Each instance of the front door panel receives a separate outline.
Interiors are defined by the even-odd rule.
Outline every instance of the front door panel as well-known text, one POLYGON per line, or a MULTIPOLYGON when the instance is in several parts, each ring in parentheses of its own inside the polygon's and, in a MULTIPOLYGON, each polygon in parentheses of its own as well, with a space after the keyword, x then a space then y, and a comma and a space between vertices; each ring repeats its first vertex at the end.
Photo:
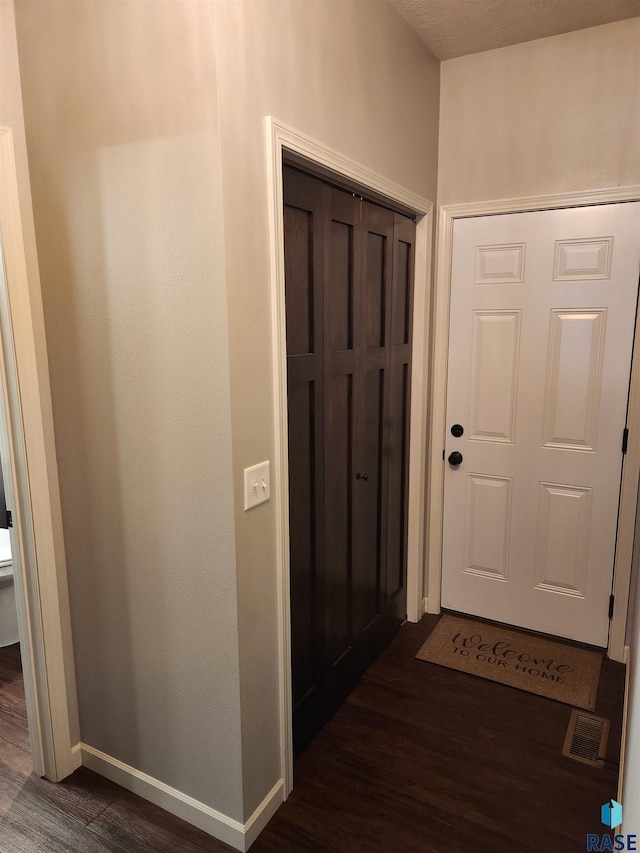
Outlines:
POLYGON ((640 203, 460 219, 454 228, 447 412, 446 458, 456 452, 463 454, 459 465, 445 461, 445 499, 442 603, 444 607, 604 647, 608 637, 608 600, 611 591, 625 422, 637 300, 640 245, 640 203), (465 433, 457 438, 450 431, 453 424, 462 424, 465 433))

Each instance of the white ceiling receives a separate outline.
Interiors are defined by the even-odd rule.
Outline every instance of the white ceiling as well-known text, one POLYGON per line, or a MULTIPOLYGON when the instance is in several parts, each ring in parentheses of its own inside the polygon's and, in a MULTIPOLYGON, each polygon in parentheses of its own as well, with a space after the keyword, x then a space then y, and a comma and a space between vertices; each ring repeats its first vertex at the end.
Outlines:
POLYGON ((403 15, 435 55, 442 60, 519 43, 633 17, 640 15, 640 0, 393 0, 403 15))

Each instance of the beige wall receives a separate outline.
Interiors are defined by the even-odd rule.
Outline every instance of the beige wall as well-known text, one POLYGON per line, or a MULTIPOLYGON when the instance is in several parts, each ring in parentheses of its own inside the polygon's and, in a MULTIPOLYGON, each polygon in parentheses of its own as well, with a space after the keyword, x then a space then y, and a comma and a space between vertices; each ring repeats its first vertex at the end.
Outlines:
MULTIPOLYGON (((274 456, 270 293, 266 175, 265 117, 271 115, 421 195, 435 200, 439 82, 439 65, 405 22, 386 2, 327 2, 323 0, 271 0, 267 2, 224 0, 216 3, 216 17, 230 340, 234 478, 239 484, 244 467, 274 456)), ((235 494, 240 639, 245 816, 249 815, 280 776, 278 697, 277 587, 273 504, 244 514, 239 491, 235 494)))
POLYGON ((42 278, 70 589, 82 737, 84 741, 236 819, 242 816, 239 680, 226 300, 212 2, 122 0, 118 3, 17 0, 17 27, 38 249, 42 278))
POLYGON ((640 18, 633 19, 447 61, 442 64, 438 204, 446 204, 640 184, 640 18))

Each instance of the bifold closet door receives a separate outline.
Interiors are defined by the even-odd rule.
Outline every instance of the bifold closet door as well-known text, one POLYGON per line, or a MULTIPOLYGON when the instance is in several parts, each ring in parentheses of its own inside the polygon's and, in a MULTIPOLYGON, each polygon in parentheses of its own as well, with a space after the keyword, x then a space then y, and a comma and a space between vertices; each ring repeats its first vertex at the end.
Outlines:
POLYGON ((298 752, 340 704, 366 668, 393 636, 406 614, 406 505, 410 350, 411 286, 413 266, 413 221, 297 171, 285 167, 285 258, 288 386, 294 744, 298 752))
POLYGON ((415 221, 395 212, 394 217, 393 282, 388 352, 390 376, 388 407, 386 417, 386 450, 388 469, 388 481, 386 498, 387 528, 386 558, 387 566, 384 591, 386 620, 396 625, 406 618, 407 603, 406 584, 408 511, 409 449, 411 359, 413 304, 413 286, 415 267, 415 221))
POLYGON ((359 323, 355 334, 357 362, 354 458, 355 474, 353 578, 353 630, 359 641, 364 669, 387 644, 406 615, 406 547, 409 384, 413 265, 413 248, 415 229, 413 221, 386 208, 364 201, 362 205, 362 268, 357 292, 359 301, 359 323), (368 479, 357 478, 364 472, 368 479))
POLYGON ((324 563, 324 333, 323 282, 326 198, 323 184, 299 172, 284 168, 284 211, 288 416, 289 519, 290 539, 291 640, 294 747, 296 754, 323 722, 324 641, 325 585, 323 581, 324 563))

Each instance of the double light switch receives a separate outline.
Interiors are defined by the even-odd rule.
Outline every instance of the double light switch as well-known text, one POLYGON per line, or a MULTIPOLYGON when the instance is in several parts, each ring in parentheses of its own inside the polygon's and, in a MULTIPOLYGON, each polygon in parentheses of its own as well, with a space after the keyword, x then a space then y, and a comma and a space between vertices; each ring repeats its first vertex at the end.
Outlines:
POLYGON ((266 461, 248 468, 244 469, 244 510, 246 511, 267 501, 270 499, 270 461, 266 461))

